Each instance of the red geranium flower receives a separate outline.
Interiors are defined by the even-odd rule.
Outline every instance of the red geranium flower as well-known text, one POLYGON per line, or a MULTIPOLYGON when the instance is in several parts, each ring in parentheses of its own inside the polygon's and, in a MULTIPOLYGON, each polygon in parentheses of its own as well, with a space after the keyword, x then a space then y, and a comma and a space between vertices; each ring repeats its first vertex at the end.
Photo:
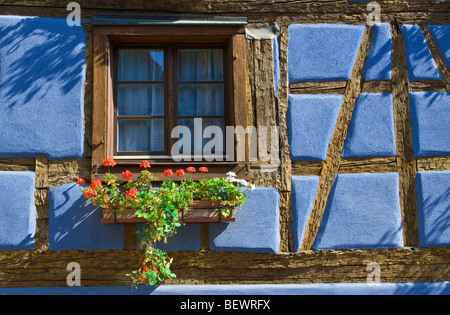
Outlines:
POLYGON ((187 171, 193 173, 191 172, 196 172, 195 168, 193 167, 187 167, 186 171, 187 169, 187 171))
POLYGON ((172 175, 173 175, 173 173, 172 169, 168 169, 164 171, 164 176, 168 177, 172 175))
POLYGON ((85 180, 81 178, 80 177, 77 181, 77 184, 80 185, 85 184, 85 180))
POLYGON ((175 176, 181 176, 185 175, 185 173, 183 169, 178 169, 180 170, 177 170, 175 174, 177 175, 175 176))
POLYGON ((151 167, 149 161, 143 161, 140 165, 140 167, 146 168, 150 168, 151 167))
POLYGON ((154 268, 153 271, 155 274, 158 274, 158 269, 156 268, 154 268))
POLYGON ((100 186, 102 186, 102 184, 100 180, 95 180, 91 182, 90 186, 92 189, 96 188, 100 186))
POLYGON ((124 171, 126 172, 122 172, 122 177, 125 179, 131 180, 133 176, 133 174, 128 170, 124 171))
POLYGON ((109 157, 108 158, 104 160, 103 165, 104 166, 109 166, 113 167, 117 164, 116 163, 113 159, 114 158, 109 157))
POLYGON ((91 196, 95 195, 95 196, 97 195, 97 191, 91 189, 87 191, 86 190, 84 197, 85 195, 85 199, 87 199, 91 196))
POLYGON ((199 170, 201 172, 208 172, 208 168, 206 167, 200 167, 199 170))
POLYGON ((146 266, 143 267, 143 272, 148 272, 150 269, 146 266))
POLYGON ((137 192, 137 189, 135 188, 131 188, 131 189, 127 191, 126 195, 136 200, 138 199, 137 194, 136 196, 137 192))

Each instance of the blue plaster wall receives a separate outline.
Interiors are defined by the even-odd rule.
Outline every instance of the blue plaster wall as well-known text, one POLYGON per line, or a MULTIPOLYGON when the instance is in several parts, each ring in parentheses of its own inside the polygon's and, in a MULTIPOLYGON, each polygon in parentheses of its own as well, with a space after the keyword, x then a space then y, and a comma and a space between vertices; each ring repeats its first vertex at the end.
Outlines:
POLYGON ((320 176, 292 176, 292 199, 293 219, 294 239, 294 250, 299 251, 304 238, 307 223, 309 219, 318 187, 320 176))
POLYGON ((402 25, 401 32, 403 33, 406 47, 407 63, 410 81, 423 80, 442 80, 435 62, 430 51, 422 31, 419 25, 402 25))
MULTIPOLYGON (((194 301, 211 301, 207 296, 215 295, 216 307, 212 311, 219 311, 224 307, 223 300, 232 299, 238 295, 247 295, 268 296, 272 295, 285 296, 314 295, 426 295, 450 295, 450 284, 447 280, 443 282, 403 283, 321 283, 299 284, 251 284, 229 285, 161 285, 157 287, 139 286, 135 287, 125 286, 83 287, 54 287, 32 288, 0 288, 0 295, 155 295, 159 296, 166 295, 172 295, 167 306, 178 311, 181 303, 187 301, 187 296, 194 296, 201 295, 203 300, 194 299, 194 301), (177 294, 181 297, 173 297, 177 294)), ((279 304, 283 299, 269 297, 271 309, 280 310, 279 304)), ((291 308, 290 303, 282 303, 283 307, 287 306, 291 308)))
POLYGON ((278 191, 274 188, 257 188, 253 191, 247 190, 248 202, 240 209, 238 208, 235 216, 237 220, 233 223, 209 224, 210 242, 210 249, 214 250, 254 252, 266 252, 271 253, 279 251, 280 238, 279 231, 279 215, 280 197, 278 191))
POLYGON ((49 249, 55 251, 70 250, 75 249, 84 250, 107 249, 123 249, 124 235, 124 224, 105 224, 101 223, 102 213, 102 209, 86 202, 80 187, 75 183, 68 183, 49 190, 49 233, 50 237, 49 242, 49 249))
POLYGON ((450 171, 442 171, 438 172, 432 171, 430 172, 418 172, 417 177, 417 185, 416 185, 418 200, 418 217, 419 239, 419 245, 427 247, 446 246, 450 246, 450 171))
POLYGON ((34 200, 35 172, 16 172, 2 171, 0 174, 0 251, 5 250, 27 250, 34 249, 34 245, 36 224, 36 209, 34 200))
POLYGON ((445 155, 450 155, 450 93, 422 92, 410 93, 411 105, 411 113, 413 128, 413 143, 415 156, 418 157, 445 155))
POLYGON ((289 83, 308 81, 328 81, 345 80, 349 79, 363 35, 365 27, 364 25, 326 24, 290 24, 289 29, 288 59, 289 83))
POLYGON ((0 16, 0 112, 0 158, 31 158, 41 155, 47 155, 50 159, 73 158, 83 157, 84 135, 84 97, 83 93, 85 78, 85 49, 86 37, 82 27, 69 27, 64 18, 39 18, 7 16, 0 16))
POLYGON ((342 155, 345 158, 372 157, 395 156, 396 152, 395 129, 394 125, 393 104, 393 99, 391 94, 368 93, 362 93, 357 99, 349 128, 342 155))
MULTIPOLYGON (((201 223, 189 223, 177 228, 176 233, 168 239, 166 244, 162 241, 157 243, 155 247, 165 251, 183 251, 181 250, 190 251, 196 251, 201 250, 201 234, 202 236, 201 227, 201 223)), ((140 239, 138 236, 137 244, 137 248, 140 249, 140 239)), ((140 225, 139 230, 142 229, 142 225, 140 225)))
POLYGON ((327 151, 329 146, 343 100, 344 95, 289 95, 288 110, 288 130, 291 153, 291 158, 295 161, 299 160, 302 161, 325 160, 327 151))
POLYGON ((446 62, 448 67, 450 68, 450 39, 449 41, 450 35, 450 25, 428 25, 429 29, 438 47, 446 62))
POLYGON ((344 249, 380 248, 395 248, 403 246, 401 211, 400 207, 398 173, 366 174, 338 174, 331 192, 327 206, 313 248, 317 250, 344 249))
POLYGON ((374 36, 373 41, 370 52, 365 64, 364 71, 364 80, 391 80, 391 65, 392 43, 392 35, 391 28, 389 23, 383 23, 381 24, 375 24, 374 31, 374 36))

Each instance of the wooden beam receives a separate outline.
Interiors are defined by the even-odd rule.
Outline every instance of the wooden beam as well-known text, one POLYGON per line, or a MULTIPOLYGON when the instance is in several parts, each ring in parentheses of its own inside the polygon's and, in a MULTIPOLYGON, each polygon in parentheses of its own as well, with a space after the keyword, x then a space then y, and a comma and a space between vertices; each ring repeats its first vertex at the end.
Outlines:
POLYGON ((344 98, 330 145, 329 145, 326 159, 321 171, 319 183, 312 211, 306 227, 305 236, 300 250, 311 250, 320 226, 328 200, 336 175, 339 171, 344 144, 348 131, 356 101, 362 89, 364 64, 369 54, 374 32, 373 27, 366 26, 366 28, 353 68, 350 79, 346 87, 344 98))
POLYGON ((440 156, 436 157, 427 157, 417 158, 417 171, 450 171, 450 156, 440 156))
MULTIPOLYGON (((436 248, 410 248, 384 249, 313 251, 277 254, 216 251, 188 251, 170 252, 169 256, 173 258, 172 271, 178 276, 174 279, 166 282, 166 284, 240 284, 263 283, 365 283, 370 272, 367 268, 368 263, 377 262, 381 268, 381 282, 427 282, 448 281, 450 277, 449 256, 450 258, 450 247, 436 248)), ((144 256, 141 250, 74 250, 70 251, 4 251, 0 253, 0 287, 65 287, 67 277, 71 271, 66 266, 71 262, 77 262, 81 269, 81 286, 104 286, 131 285, 131 281, 127 274, 141 266, 144 256)))
POLYGON ((394 24, 391 25, 393 36, 392 71, 393 93, 394 118, 396 137, 397 159, 397 164, 399 176, 399 185, 400 203, 402 211, 403 229, 404 244, 408 246, 418 245, 419 241, 418 232, 417 200, 416 187, 416 176, 417 170, 413 147, 412 124, 411 118, 408 70, 406 60, 406 51, 404 39, 400 29, 400 25, 394 24))

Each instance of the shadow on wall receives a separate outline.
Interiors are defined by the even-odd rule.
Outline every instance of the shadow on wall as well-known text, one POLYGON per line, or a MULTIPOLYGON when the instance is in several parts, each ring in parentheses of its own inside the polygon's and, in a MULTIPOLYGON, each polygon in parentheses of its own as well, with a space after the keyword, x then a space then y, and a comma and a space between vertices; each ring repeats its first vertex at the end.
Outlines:
POLYGON ((418 200, 419 231, 420 245, 428 247, 445 246, 450 246, 450 186, 448 180, 450 172, 431 172, 426 174, 420 173, 417 180, 418 200))
POLYGON ((67 94, 78 84, 83 80, 84 70, 84 42, 80 40, 79 31, 67 26, 64 19, 54 19, 22 18, 17 20, 15 24, 10 24, 3 27, 0 23, 0 50, 4 59, 2 72, 2 76, 9 79, 2 82, 0 87, 3 91, 3 97, 9 108, 35 100, 41 100, 53 89, 56 81, 63 94, 67 94))
POLYGON ((79 186, 75 183, 69 183, 50 190, 49 195, 50 207, 49 216, 50 250, 66 250, 77 249, 81 250, 110 249, 123 249, 124 230, 123 225, 117 224, 101 224, 102 212, 101 208, 86 202, 79 186))

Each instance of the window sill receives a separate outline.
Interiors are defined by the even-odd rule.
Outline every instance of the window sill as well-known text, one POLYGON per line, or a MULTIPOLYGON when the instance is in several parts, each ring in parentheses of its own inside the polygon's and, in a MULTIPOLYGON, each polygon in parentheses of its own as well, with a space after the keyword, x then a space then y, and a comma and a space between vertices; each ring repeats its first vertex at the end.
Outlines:
MULTIPOLYGON (((195 180, 199 180, 205 178, 225 177, 228 172, 233 172, 236 174, 236 178, 250 180, 249 168, 247 165, 234 162, 175 162, 172 160, 149 160, 151 167, 149 171, 161 181, 167 179, 164 175, 164 171, 168 169, 172 169, 174 173, 177 169, 182 169, 186 171, 186 168, 192 166, 196 168, 196 173, 190 173, 186 172, 186 175, 178 177, 174 174, 170 178, 175 181, 181 181, 182 179, 191 178, 195 180), (208 169, 208 173, 202 173, 198 171, 198 167, 206 166, 208 169)), ((117 160, 116 166, 111 167, 109 171, 120 179, 122 179, 122 172, 129 170, 133 175, 132 180, 136 180, 143 168, 138 165, 143 161, 141 160, 117 160)), ((92 170, 91 177, 92 180, 99 180, 103 181, 108 170, 108 167, 100 166, 92 170)))

